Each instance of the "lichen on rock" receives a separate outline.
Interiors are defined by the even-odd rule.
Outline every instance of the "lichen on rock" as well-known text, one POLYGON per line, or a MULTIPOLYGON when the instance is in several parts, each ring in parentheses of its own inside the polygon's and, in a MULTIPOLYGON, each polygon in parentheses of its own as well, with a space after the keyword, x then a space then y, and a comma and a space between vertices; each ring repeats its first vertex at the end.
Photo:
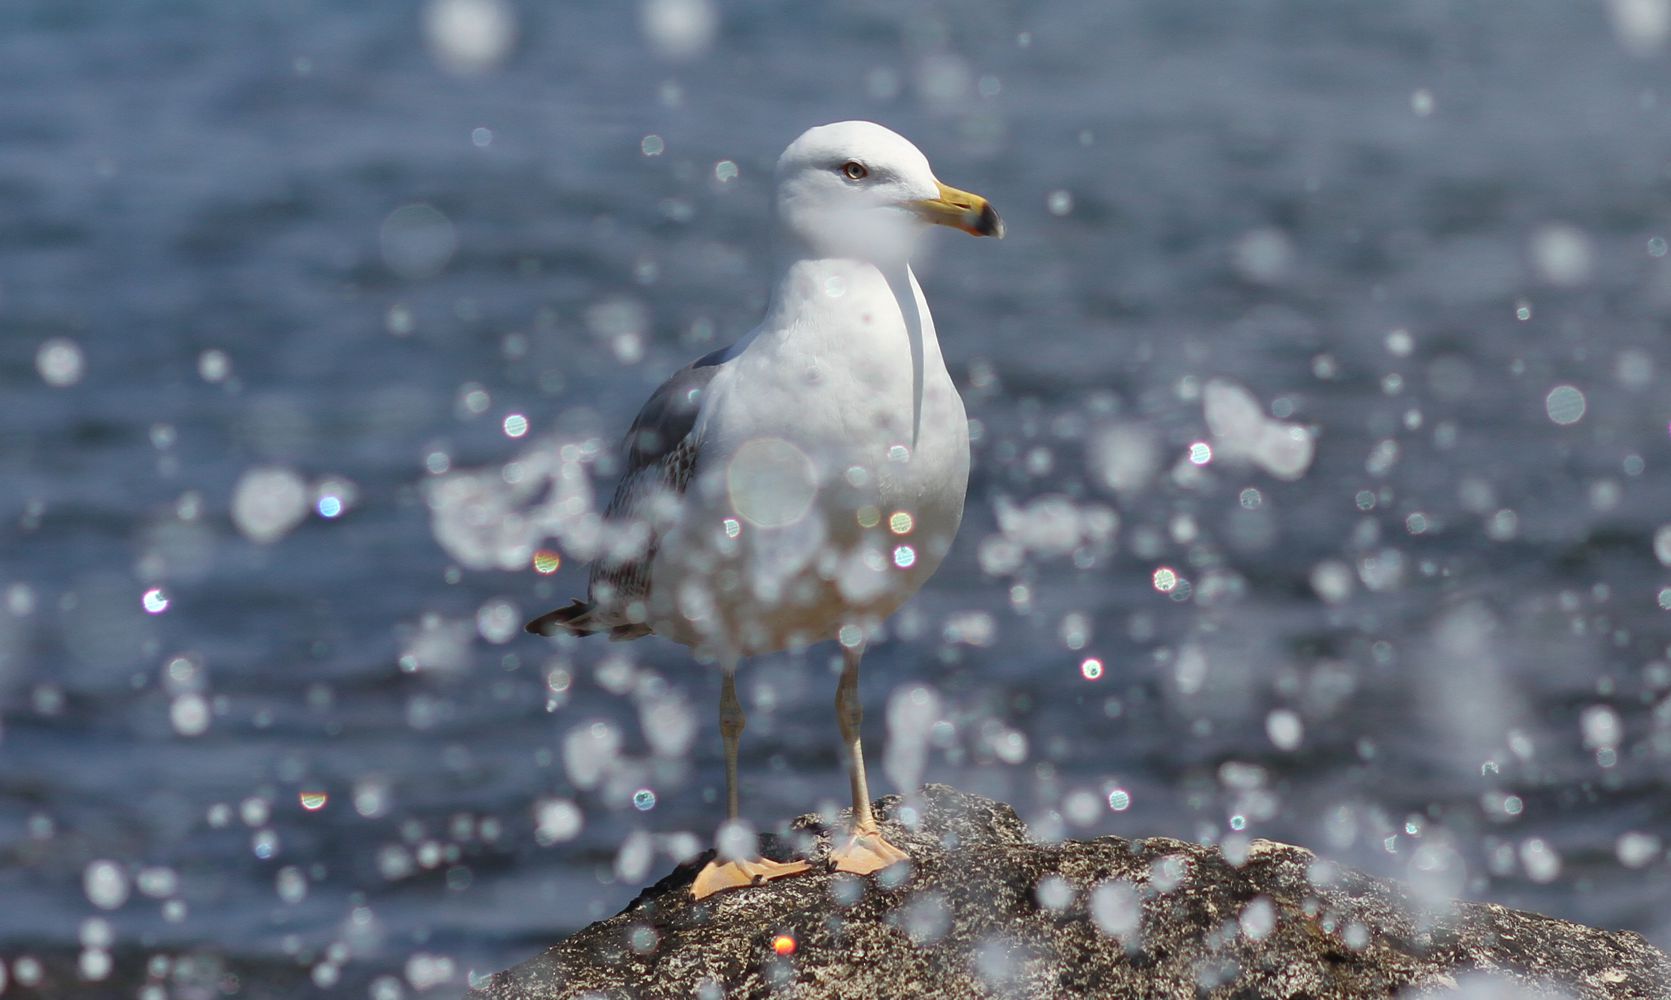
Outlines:
POLYGON ((813 815, 795 820, 787 837, 762 839, 767 855, 783 858, 796 849, 814 862, 814 872, 693 901, 688 887, 705 856, 649 886, 622 913, 583 929, 541 955, 492 977, 471 995, 476 1000, 615 1000, 619 998, 796 998, 800 1000, 1031 998, 1308 998, 1312 1000, 1441 997, 1469 984, 1488 984, 1468 996, 1542 996, 1576 1000, 1644 1000, 1671 996, 1671 961, 1635 933, 1605 931, 1486 903, 1460 901, 1439 910, 1415 904, 1399 885, 1321 861, 1303 848, 1257 840, 1234 862, 1217 848, 1162 838, 1035 843, 1008 804, 930 784, 907 800, 890 795, 875 805, 889 839, 909 852, 913 860, 867 878, 825 871, 821 863, 840 829, 813 815))

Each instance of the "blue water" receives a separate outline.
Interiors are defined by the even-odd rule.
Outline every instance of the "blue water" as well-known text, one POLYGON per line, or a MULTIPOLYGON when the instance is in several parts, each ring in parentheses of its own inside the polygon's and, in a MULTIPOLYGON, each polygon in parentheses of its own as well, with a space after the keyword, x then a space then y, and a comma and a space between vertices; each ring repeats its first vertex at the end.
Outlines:
MULTIPOLYGON (((548 643, 502 629, 579 593, 581 566, 540 576, 513 543, 448 537, 436 486, 482 478, 507 511, 527 510, 502 468, 542 476, 562 446, 611 449, 646 392, 681 363, 749 328, 762 306, 769 164, 806 125, 874 117, 916 140, 947 182, 988 195, 1009 224, 1002 244, 939 234, 919 271, 978 434, 967 521, 946 566, 865 661, 873 788, 934 779, 1011 800, 1042 836, 1168 835, 1239 844, 1263 835, 1400 878, 1431 898, 1466 895, 1645 934, 1671 947, 1671 796, 1671 392, 1671 42, 1599 5, 1552 2, 977 4, 958 13, 874 3, 727 5, 710 36, 655 32, 672 6, 513 4, 509 47, 469 73, 406 4, 21 1, 0 8, 0 905, 0 961, 63 995, 131 995, 154 956, 194 956, 150 971, 175 984, 236 974, 247 995, 446 994, 619 907, 713 829, 721 809, 716 680, 671 644, 548 643), (1202 396, 1230 382, 1315 439, 1315 457, 1291 480, 1239 459, 1206 424, 1202 396), (233 512, 251 470, 273 470, 291 502, 233 512), (893 730, 933 732, 921 769, 886 753, 893 730), (659 742, 669 724, 698 726, 690 744, 659 742)), ((744 810, 766 827, 843 796, 825 648, 745 669, 744 810)))

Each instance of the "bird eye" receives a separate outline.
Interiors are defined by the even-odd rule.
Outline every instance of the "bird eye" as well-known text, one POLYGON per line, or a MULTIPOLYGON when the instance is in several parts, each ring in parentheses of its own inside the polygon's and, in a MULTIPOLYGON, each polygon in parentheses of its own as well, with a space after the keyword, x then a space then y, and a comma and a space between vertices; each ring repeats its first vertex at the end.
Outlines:
POLYGON ((855 181, 865 178, 868 174, 867 168, 863 165, 855 161, 849 161, 841 168, 846 177, 855 181))

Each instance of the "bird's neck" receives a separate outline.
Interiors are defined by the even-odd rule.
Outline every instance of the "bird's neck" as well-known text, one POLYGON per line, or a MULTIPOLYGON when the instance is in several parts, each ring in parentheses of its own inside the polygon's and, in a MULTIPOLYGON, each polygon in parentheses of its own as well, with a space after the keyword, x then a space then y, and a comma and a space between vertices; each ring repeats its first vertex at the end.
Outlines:
POLYGON ((786 331, 813 325, 839 336, 863 335, 865 327, 874 327, 879 334, 917 324, 927 318, 927 309, 907 261, 879 262, 854 258, 804 256, 781 259, 768 303, 765 328, 786 331))
POLYGON ((895 372, 909 372, 913 444, 920 429, 925 381, 930 371, 945 373, 930 311, 907 261, 892 264, 841 257, 803 257, 786 260, 778 273, 766 317, 757 334, 773 342, 757 344, 767 351, 824 359, 828 364, 847 357, 852 364, 892 364, 895 372))

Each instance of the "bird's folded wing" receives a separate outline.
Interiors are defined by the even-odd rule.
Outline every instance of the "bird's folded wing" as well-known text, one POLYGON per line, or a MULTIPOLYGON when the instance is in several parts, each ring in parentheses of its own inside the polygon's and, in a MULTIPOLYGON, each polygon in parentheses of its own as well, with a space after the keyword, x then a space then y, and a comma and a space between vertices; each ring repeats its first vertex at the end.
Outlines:
POLYGON ((648 399, 631 426, 625 440, 627 467, 604 516, 614 542, 593 565, 589 595, 604 621, 613 626, 619 638, 636 637, 619 634, 624 627, 638 635, 643 622, 633 620, 632 605, 642 607, 650 592, 649 570, 659 542, 660 504, 677 504, 694 476, 700 443, 698 421, 708 387, 731 356, 731 347, 712 352, 672 375, 648 399))

